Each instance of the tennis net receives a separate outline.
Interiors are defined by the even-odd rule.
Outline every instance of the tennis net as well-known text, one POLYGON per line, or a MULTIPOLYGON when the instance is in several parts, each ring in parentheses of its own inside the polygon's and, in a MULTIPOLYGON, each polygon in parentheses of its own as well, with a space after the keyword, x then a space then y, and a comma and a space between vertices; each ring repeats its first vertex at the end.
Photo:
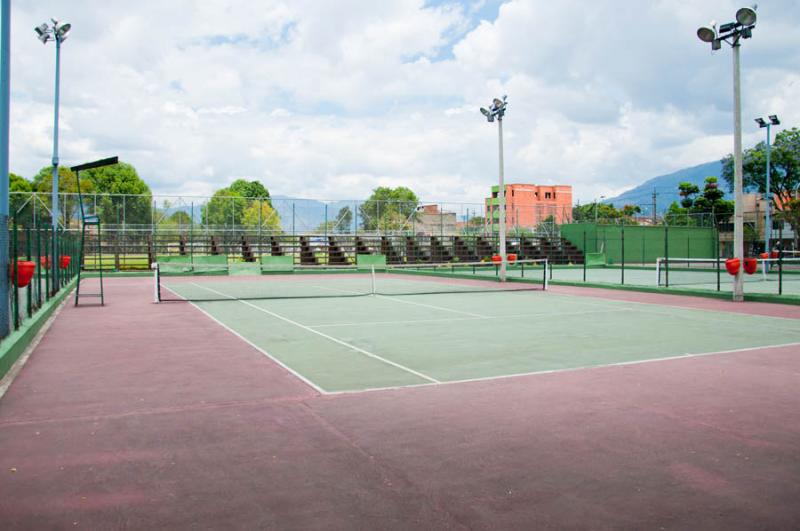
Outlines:
MULTIPOLYGON (((727 272, 724 258, 713 258, 709 259, 699 258, 658 258, 656 264, 656 273, 658 285, 667 287, 686 285, 719 285, 731 281, 731 276, 727 272)), ((743 282, 783 282, 800 281, 800 258, 793 258, 771 259, 757 258, 758 269, 752 274, 743 273, 743 282)))
POLYGON ((384 296, 424 295, 455 293, 486 293, 508 291, 547 290, 548 263, 546 259, 516 261, 507 265, 507 282, 500 282, 500 265, 490 262, 459 262, 444 264, 412 264, 356 266, 292 266, 290 271, 271 271, 260 267, 256 264, 243 274, 224 264, 187 264, 153 263, 155 301, 208 301, 355 297, 375 295, 384 296))

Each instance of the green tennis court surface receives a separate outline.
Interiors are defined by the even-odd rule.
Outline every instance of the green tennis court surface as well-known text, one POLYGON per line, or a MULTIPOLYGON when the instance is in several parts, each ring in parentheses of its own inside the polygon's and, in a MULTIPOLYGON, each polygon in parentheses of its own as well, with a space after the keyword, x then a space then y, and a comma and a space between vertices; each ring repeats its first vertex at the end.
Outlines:
POLYGON ((387 295, 346 296, 368 290, 369 273, 317 275, 268 275, 257 277, 220 277, 208 276, 163 278, 164 287, 175 295, 191 299, 198 308, 322 392, 336 392, 486 379, 528 373, 563 370, 800 343, 800 331, 795 320, 564 295, 529 288, 516 291, 498 291, 496 281, 465 281, 453 287, 454 279, 436 278, 413 279, 378 276, 378 289, 387 295), (248 295, 268 293, 289 298, 260 299, 248 295), (431 291, 441 287, 442 293, 403 295, 398 294, 431 291))
MULTIPOLYGON (((715 271, 703 271, 679 267, 675 267, 669 273, 670 289, 684 289, 710 291, 717 291, 717 276, 715 271)), ((624 273, 624 285, 665 288, 666 274, 662 272, 660 286, 655 265, 649 266, 626 266, 624 273)), ((779 287, 777 271, 773 270, 765 277, 760 270, 752 275, 744 275, 745 293, 771 294, 778 295, 779 287)), ((619 285, 623 283, 622 270, 619 266, 587 267, 585 274, 585 282, 592 283, 619 285)), ((551 280, 575 283, 584 282, 584 269, 580 266, 557 266, 553 268, 551 280)), ((800 270, 796 264, 782 274, 782 294, 789 296, 800 296, 800 270)), ((723 270, 720 276, 720 291, 730 293, 732 289, 732 278, 723 270)))

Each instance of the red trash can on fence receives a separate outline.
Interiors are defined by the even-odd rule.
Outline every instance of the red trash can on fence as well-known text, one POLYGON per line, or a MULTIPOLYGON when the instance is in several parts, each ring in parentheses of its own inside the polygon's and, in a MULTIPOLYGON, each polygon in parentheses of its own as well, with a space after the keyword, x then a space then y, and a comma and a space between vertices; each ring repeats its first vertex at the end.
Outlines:
POLYGON ((740 260, 737 258, 732 258, 725 261, 725 266, 727 271, 730 275, 734 276, 739 273, 740 265, 740 260))
POLYGON ((493 255, 491 259, 493 263, 498 263, 502 262, 502 259, 500 255, 493 255))
POLYGON ((13 262, 9 267, 9 271, 12 282, 16 281, 18 287, 26 287, 31 282, 36 265, 33 261, 17 261, 17 271, 15 275, 13 262))
POLYGON ((71 261, 71 257, 69 256, 61 256, 60 259, 60 264, 59 264, 61 269, 67 269, 71 261))
POLYGON ((511 253, 507 255, 507 258, 508 262, 515 262, 517 259, 517 255, 513 253, 511 253))
POLYGON ((746 274, 753 275, 756 271, 758 266, 758 262, 756 258, 752 257, 744 258, 744 270, 746 274))

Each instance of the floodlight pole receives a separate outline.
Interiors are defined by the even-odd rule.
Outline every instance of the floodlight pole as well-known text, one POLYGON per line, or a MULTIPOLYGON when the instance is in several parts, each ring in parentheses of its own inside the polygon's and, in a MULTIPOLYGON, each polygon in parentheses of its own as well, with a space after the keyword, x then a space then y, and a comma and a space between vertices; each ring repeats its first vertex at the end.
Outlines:
POLYGON ((771 149, 771 123, 767 121, 766 126, 767 132, 766 155, 766 168, 765 207, 765 232, 764 236, 765 246, 765 252, 770 254, 771 221, 771 204, 772 200, 771 185, 771 177, 770 173, 771 167, 770 153, 771 149))
MULTIPOLYGON (((8 224, 9 216, 9 134, 10 68, 10 0, 0 0, 0 149, 0 271, 8 272, 9 252, 8 241, 9 237, 8 224)), ((5 273, 0 275, 0 337, 5 337, 10 331, 9 292, 9 277, 5 273)))
POLYGON ((719 50, 723 41, 729 44, 733 50, 734 142, 734 192, 735 196, 734 217, 734 257, 739 260, 740 267, 733 281, 733 301, 740 302, 744 300, 743 291, 743 271, 744 253, 743 230, 742 154, 741 123, 740 59, 740 42, 742 38, 746 39, 752 37, 752 31, 756 24, 757 17, 755 12, 756 6, 740 8, 736 13, 736 21, 718 26, 713 22, 707 26, 701 26, 696 33, 701 41, 711 44, 712 50, 719 50))
MULTIPOLYGON (((743 219, 743 199, 742 182, 743 176, 741 114, 740 66, 740 44, 737 37, 732 45, 733 53, 734 130, 734 186, 735 198, 734 221, 734 257, 739 259, 740 264, 744 264, 743 219)), ((743 301, 743 268, 742 266, 734 277, 733 288, 733 300, 739 302, 743 301)))
POLYGON ((54 126, 53 149, 52 163, 53 167, 52 176, 52 193, 51 197, 52 207, 52 258, 51 262, 53 283, 51 284, 54 292, 58 290, 58 266, 59 260, 57 256, 58 252, 58 224, 59 208, 58 201, 59 179, 58 169, 59 161, 58 155, 59 127, 60 82, 60 55, 61 39, 57 36, 55 37, 56 47, 55 95, 54 98, 54 126))
POLYGON ((507 263, 506 252, 506 236, 505 199, 504 174, 503 143, 503 116, 499 114, 498 120, 499 158, 499 192, 498 196, 499 210, 499 251, 501 258, 499 277, 501 282, 505 282, 506 278, 506 267, 507 263))

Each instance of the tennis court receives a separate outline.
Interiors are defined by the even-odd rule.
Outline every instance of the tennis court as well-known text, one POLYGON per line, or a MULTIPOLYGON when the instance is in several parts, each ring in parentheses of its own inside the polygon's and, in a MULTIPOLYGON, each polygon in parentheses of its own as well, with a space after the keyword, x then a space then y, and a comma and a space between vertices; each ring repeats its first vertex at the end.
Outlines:
MULTIPOLYGON (((162 292, 171 292, 173 301, 188 300, 212 320, 244 339, 318 391, 326 393, 458 382, 620 364, 758 348, 800 344, 800 330, 794 320, 580 297, 544 291, 541 281, 502 283, 480 277, 494 274, 489 267, 469 279, 463 272, 426 274, 423 268, 413 274, 381 273, 296 274, 230 277, 194 275, 161 278, 162 292)), ((542 272, 529 269, 527 275, 539 278, 542 272)), ((522 275, 521 267, 511 272, 522 275)))
MULTIPOLYGON (((580 266, 554 266, 549 280, 557 282, 604 284, 637 286, 678 290, 720 291, 726 293, 732 292, 732 278, 725 270, 723 259, 717 265, 714 259, 676 259, 670 259, 669 273, 663 265, 653 264, 634 264, 623 267, 619 265, 591 266, 584 268, 580 266)), ((766 275, 763 268, 763 260, 759 260, 758 270, 750 275, 744 273, 745 293, 793 297, 800 297, 800 259, 794 258, 783 261, 782 271, 778 271, 777 263, 773 260, 767 260, 769 265, 766 275)))
POLYGON ((181 271, 174 276, 106 278, 106 305, 63 306, 0 402, 0 521, 5 529, 60 528, 432 529, 624 528, 796 528, 798 483, 800 307, 568 286, 543 286, 542 268, 526 270, 526 280, 498 283, 491 270, 467 267, 444 272, 355 270, 247 275, 181 271), (162 303, 152 301, 160 286, 162 303))

